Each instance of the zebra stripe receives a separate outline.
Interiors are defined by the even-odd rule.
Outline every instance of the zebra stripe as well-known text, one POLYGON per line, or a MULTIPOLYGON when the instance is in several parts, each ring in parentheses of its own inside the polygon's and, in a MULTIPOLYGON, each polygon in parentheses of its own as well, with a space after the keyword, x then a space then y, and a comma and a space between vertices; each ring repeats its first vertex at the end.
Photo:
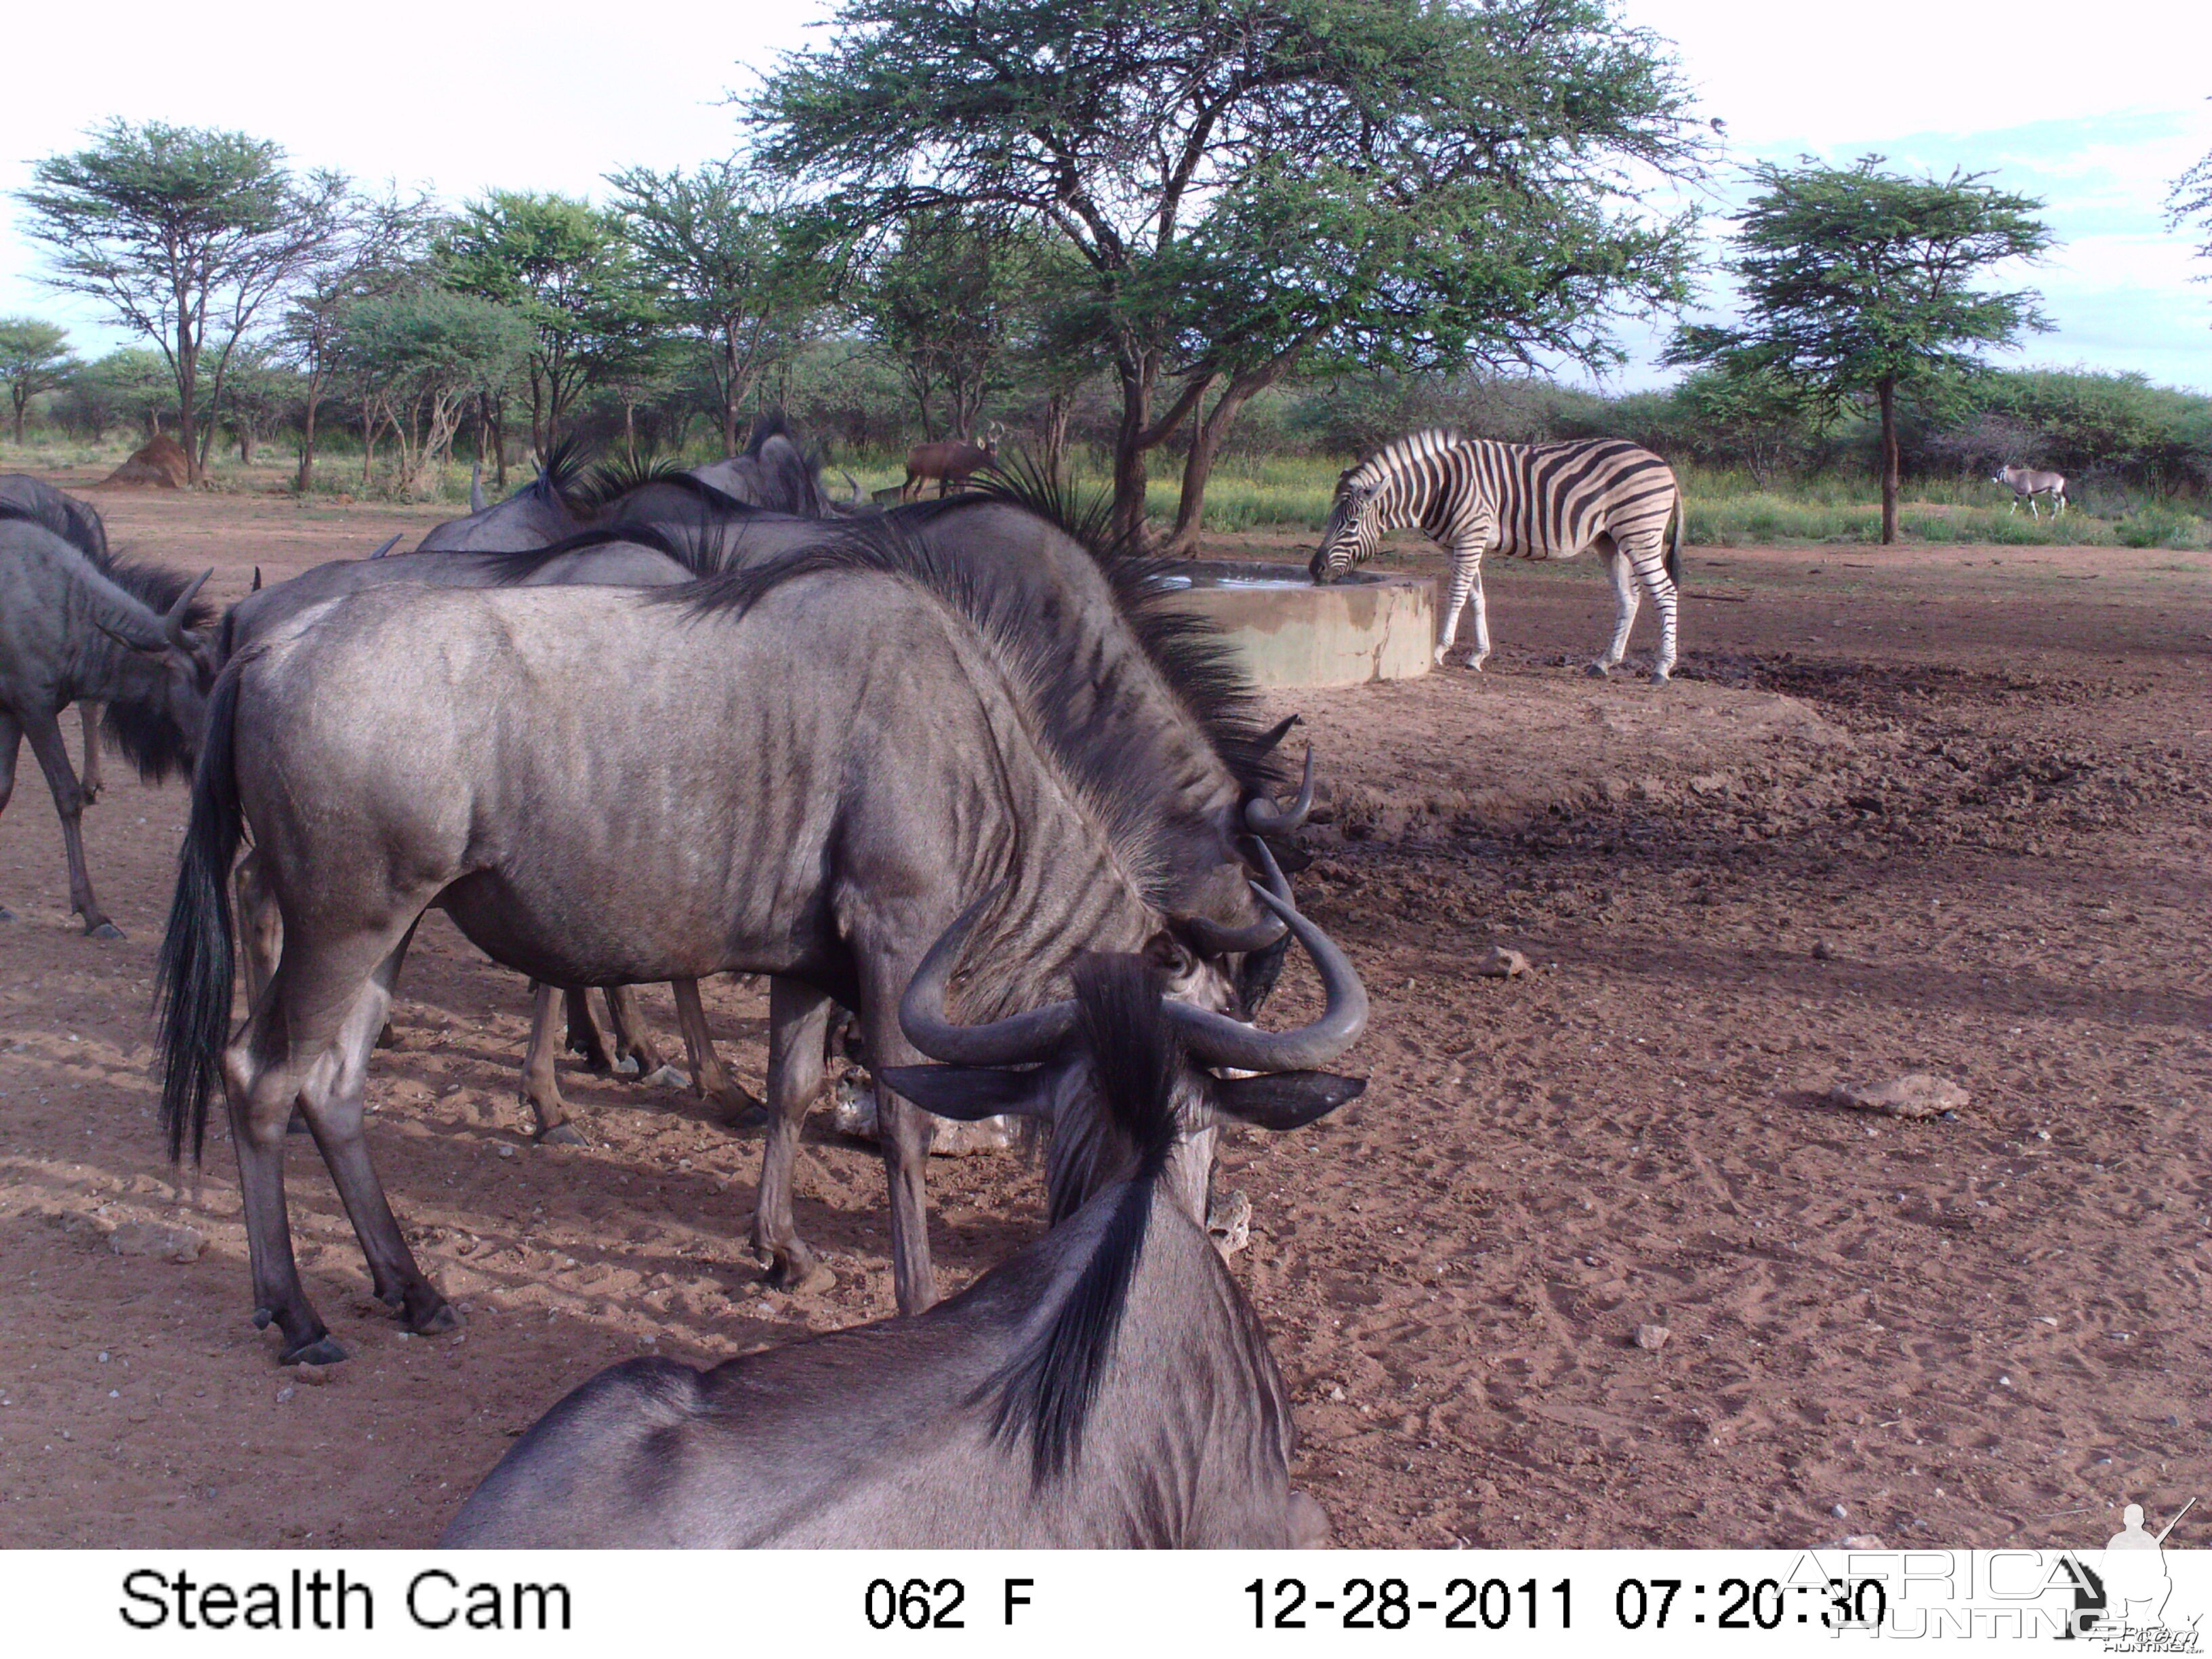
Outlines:
POLYGON ((1480 566, 1487 550, 1532 559, 1568 558, 1595 546, 1606 559, 1616 594, 1616 623, 1610 642, 1589 671, 1601 677, 1621 662, 1643 592, 1650 592, 1662 635, 1652 678, 1664 682, 1676 661, 1681 501, 1675 476, 1662 459, 1626 441, 1607 440, 1525 446, 1465 437, 1450 430, 1429 429, 1401 437, 1341 476, 1329 518, 1310 568, 1316 583, 1331 583, 1372 556, 1385 530, 1416 526, 1449 553, 1453 565, 1436 662, 1443 665, 1463 608, 1472 599, 1474 647, 1468 665, 1479 669, 1492 650, 1480 566))

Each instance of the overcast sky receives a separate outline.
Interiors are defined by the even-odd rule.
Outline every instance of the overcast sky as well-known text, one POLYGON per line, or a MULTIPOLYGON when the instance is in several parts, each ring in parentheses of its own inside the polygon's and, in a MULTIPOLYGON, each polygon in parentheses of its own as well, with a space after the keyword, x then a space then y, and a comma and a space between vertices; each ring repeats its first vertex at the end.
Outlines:
MULTIPOLYGON (((2212 7, 2197 0, 2109 0, 2095 7, 2021 0, 1999 7, 1946 0, 1855 0, 1847 7, 1779 6, 1742 0, 1625 0, 1625 15, 1674 42, 1707 115, 1723 118, 1735 158, 1848 160, 1876 150, 1908 170, 1990 170, 1994 183, 2042 198, 2062 247, 2015 280, 2040 289, 2056 327, 2011 361, 2138 370, 2161 382, 2212 391, 2212 284, 2191 280, 2210 269, 2160 222, 2168 181, 2212 145, 2212 7)), ((417 4, 298 8, 241 22, 136 0, 110 0, 94 13, 48 5, 11 16, 9 88, 0 100, 0 191, 26 184, 30 164, 112 115, 236 128, 281 142, 296 161, 430 186, 455 200, 493 185, 590 192, 613 167, 685 164, 732 149, 737 129, 723 96, 829 11, 820 3, 670 0, 638 13, 546 0, 521 9, 417 4)), ((0 313, 34 312, 70 323, 82 349, 119 341, 94 310, 36 287, 37 255, 15 230, 13 198, 0 203, 0 313)), ((1650 363, 1663 327, 1625 331, 1632 360, 1616 384, 1634 387, 1667 378, 1650 363)), ((1725 213, 1741 194, 1723 176, 1706 204, 1725 213)))

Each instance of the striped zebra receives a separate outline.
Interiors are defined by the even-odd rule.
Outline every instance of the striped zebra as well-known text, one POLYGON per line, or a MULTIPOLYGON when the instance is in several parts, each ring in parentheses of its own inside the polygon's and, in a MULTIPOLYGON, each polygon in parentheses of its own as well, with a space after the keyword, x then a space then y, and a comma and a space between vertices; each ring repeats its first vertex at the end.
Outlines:
POLYGON ((1662 635, 1651 679, 1664 683, 1676 660, 1681 507, 1678 482, 1668 464, 1642 447, 1614 439, 1522 447, 1433 428, 1398 439, 1340 477, 1329 518, 1309 569, 1317 585, 1333 582, 1372 556, 1385 529, 1418 526, 1452 556, 1451 580, 1435 662, 1443 665, 1467 600, 1473 598, 1474 647, 1468 665, 1479 670, 1492 648, 1480 569, 1486 549, 1529 558, 1567 558, 1595 545, 1607 559, 1617 599, 1616 623, 1609 645, 1588 672, 1600 678, 1621 662, 1638 605, 1638 583, 1651 594, 1662 635))

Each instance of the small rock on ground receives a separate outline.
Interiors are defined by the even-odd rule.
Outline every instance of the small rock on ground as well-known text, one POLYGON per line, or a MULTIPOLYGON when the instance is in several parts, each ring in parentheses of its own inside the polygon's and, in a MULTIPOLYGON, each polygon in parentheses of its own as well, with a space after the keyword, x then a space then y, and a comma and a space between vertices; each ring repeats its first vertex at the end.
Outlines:
POLYGON ((1829 1092, 1828 1100, 1832 1105, 1906 1119, 1924 1119, 1964 1108, 1972 1099, 1967 1091, 1953 1081, 1928 1073, 1911 1073, 1881 1085, 1840 1084, 1829 1092))
POLYGON ((1252 1206, 1247 1194, 1234 1190, 1210 1195, 1206 1224, 1209 1237, 1224 1259, 1234 1255, 1249 1246, 1252 1206))
POLYGON ((200 1233, 191 1228, 142 1222, 127 1222, 117 1227, 107 1236, 108 1249, 118 1255, 159 1257, 182 1264, 197 1261, 204 1249, 205 1240, 200 1233))
POLYGON ((1528 973, 1530 965, 1527 957, 1519 951, 1492 945, 1474 960, 1470 965, 1474 972, 1483 976, 1509 978, 1520 976, 1528 973))
MULTIPOLYGON (((1007 1151, 1014 1145, 1013 1121, 1002 1115, 967 1122, 924 1115, 931 1127, 930 1155, 942 1157, 960 1157, 1007 1151)), ((833 1092, 832 1125, 838 1133, 872 1143, 878 1139, 877 1103, 873 1090, 850 1075, 839 1080, 833 1092)))
POLYGON ((1656 1352, 1662 1348, 1671 1335, 1671 1328, 1655 1323, 1642 1323, 1638 1326, 1634 1338, 1635 1346, 1644 1350, 1656 1352))

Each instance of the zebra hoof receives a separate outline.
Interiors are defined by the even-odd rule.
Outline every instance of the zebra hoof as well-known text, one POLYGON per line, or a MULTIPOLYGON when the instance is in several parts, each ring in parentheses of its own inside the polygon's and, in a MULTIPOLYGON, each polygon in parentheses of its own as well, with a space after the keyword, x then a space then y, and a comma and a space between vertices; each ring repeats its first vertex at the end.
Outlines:
POLYGON ((1655 686, 1662 686, 1670 684, 1671 677, 1667 671, 1656 669, 1648 676, 1649 683, 1655 686))
POLYGON ((1609 675, 1609 666, 1602 662, 1593 662, 1588 665, 1584 672, 1589 678, 1601 680, 1607 678, 1609 675))

